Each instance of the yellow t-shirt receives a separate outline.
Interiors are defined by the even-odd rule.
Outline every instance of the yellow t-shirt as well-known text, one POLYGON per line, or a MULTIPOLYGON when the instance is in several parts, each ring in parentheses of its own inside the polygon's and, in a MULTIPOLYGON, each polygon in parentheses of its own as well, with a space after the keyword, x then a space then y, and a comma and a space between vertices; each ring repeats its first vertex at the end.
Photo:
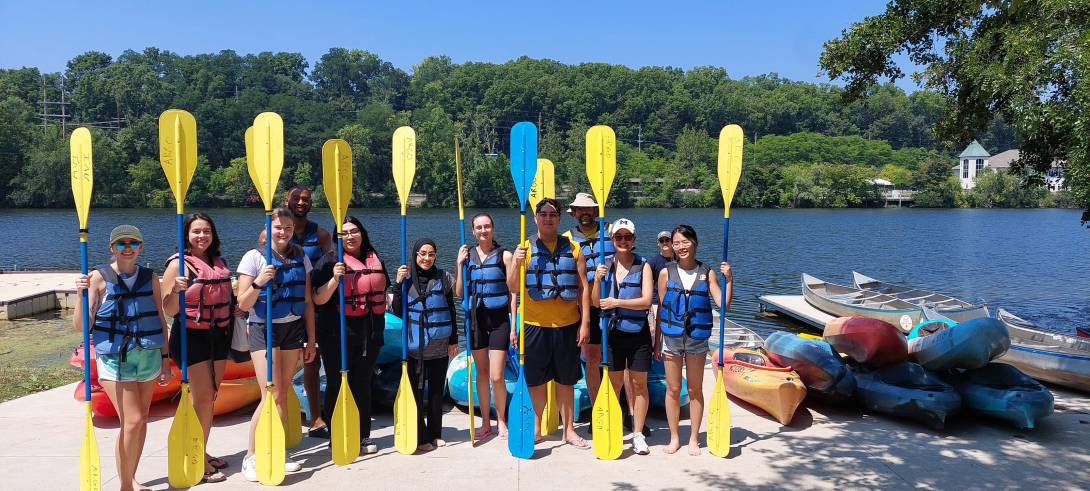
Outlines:
MULTIPOLYGON (((524 308, 525 323, 541 327, 555 328, 571 325, 580 321, 581 315, 578 299, 574 301, 565 301, 558 297, 553 299, 536 301, 527 295, 523 300, 524 308)), ((578 263, 581 254, 578 245, 573 242, 571 247, 573 256, 578 263)), ((557 248, 557 241, 549 242, 542 241, 551 252, 557 248)), ((522 245, 532 247, 529 240, 522 245)))

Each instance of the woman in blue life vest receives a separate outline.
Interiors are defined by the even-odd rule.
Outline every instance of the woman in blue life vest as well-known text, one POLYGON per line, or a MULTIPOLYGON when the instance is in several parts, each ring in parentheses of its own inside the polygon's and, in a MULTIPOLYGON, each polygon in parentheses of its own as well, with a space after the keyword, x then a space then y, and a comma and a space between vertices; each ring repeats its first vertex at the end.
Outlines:
MULTIPOLYGON (((290 242, 294 231, 293 215, 285 208, 277 208, 272 211, 272 258, 265 258, 264 247, 252 249, 244 255, 238 266, 239 279, 238 298, 239 308, 249 311, 248 326, 248 343, 256 374, 267 374, 266 351, 266 307, 266 287, 271 280, 273 287, 272 312, 272 331, 274 401, 282 418, 286 423, 288 391, 292 390, 291 383, 302 350, 305 363, 315 359, 315 323, 309 275, 312 265, 300 247, 290 242)), ((256 482, 255 435, 257 424, 263 405, 271 402, 265 400, 266 391, 261 391, 262 399, 250 421, 247 453, 242 464, 242 473, 247 480, 256 482)), ((292 472, 300 470, 302 465, 289 458, 285 463, 285 471, 292 472)))
POLYGON ((82 290, 88 290, 89 320, 94 347, 99 381, 112 402, 119 418, 119 433, 115 448, 115 458, 121 490, 147 489, 134 478, 145 441, 148 415, 155 384, 166 385, 172 376, 166 340, 167 325, 162 313, 162 298, 159 277, 148 268, 139 266, 136 262, 143 245, 143 237, 138 228, 123 224, 113 229, 110 236, 111 263, 97 266, 87 275, 81 275, 76 282, 78 305, 72 320, 77 330, 83 329, 82 290))
MULTIPOLYGON (((494 223, 492 217, 484 212, 473 217, 471 221, 473 235, 477 240, 477 245, 471 249, 465 245, 460 248, 457 260, 457 269, 460 273, 468 258, 468 281, 469 298, 463 301, 468 302, 473 338, 470 343, 475 368, 477 401, 489 401, 490 393, 497 410, 497 429, 500 439, 506 439, 508 435, 505 410, 507 397, 504 373, 510 341, 511 321, 515 314, 515 297, 507 288, 506 273, 513 256, 494 239, 494 223)), ((484 402, 481 406, 482 425, 474 437, 478 440, 493 435, 488 404, 484 402)), ((464 292, 462 275, 458 273, 455 288, 456 292, 464 292)))
POLYGON ((386 295, 389 279, 385 263, 381 260, 371 242, 367 231, 356 217, 347 216, 342 227, 344 257, 340 259, 335 251, 325 254, 315 266, 311 280, 314 287, 314 304, 326 306, 318 310, 316 333, 323 364, 329 370, 322 416, 323 421, 332 421, 332 414, 336 406, 341 379, 332 372, 341 368, 340 303, 336 296, 342 276, 344 280, 346 343, 346 363, 349 386, 359 412, 360 424, 361 450, 366 454, 376 453, 379 447, 370 439, 371 423, 371 380, 380 351, 384 344, 386 295))
MULTIPOLYGON (((613 223, 611 240, 616 254, 595 269, 595 279, 591 294, 591 303, 600 308, 607 321, 608 360, 610 381, 618 396, 622 387, 631 392, 633 403, 633 427, 642 430, 648 409, 647 375, 652 364, 652 342, 655 330, 648 323, 648 310, 651 305, 653 286, 651 267, 642 257, 631 252, 636 238, 634 224, 628 219, 622 218, 613 223), (603 288, 606 298, 602 299, 603 288)), ((634 431, 632 435, 632 448, 637 455, 646 455, 650 452, 642 431, 634 431)))
MULTIPOLYGON (((659 306, 655 356, 664 360, 667 388, 665 405, 671 436, 670 444, 662 450, 670 455, 680 448, 678 433, 680 414, 680 398, 683 364, 690 398, 690 420, 692 428, 688 449, 689 456, 701 454, 698 438, 704 403, 702 388, 706 360, 712 328, 713 308, 719 306, 722 291, 717 277, 709 267, 696 260, 695 254, 698 243, 696 232, 689 225, 679 225, 672 231, 672 246, 678 261, 668 264, 658 275, 659 306)), ((726 301, 724 307, 728 311, 732 297, 732 274, 729 264, 722 262, 719 269, 725 278, 726 301)))
POLYGON ((456 355, 458 350, 458 336, 455 327, 455 299, 462 296, 454 288, 455 280, 449 273, 435 266, 437 248, 431 238, 421 238, 413 246, 412 265, 403 265, 398 268, 392 304, 394 314, 403 319, 403 329, 407 329, 409 355, 408 366, 410 376, 413 380, 412 386, 418 405, 418 450, 427 451, 447 445, 441 436, 445 377, 450 358, 456 355), (402 282, 409 281, 407 288, 407 312, 402 312, 402 282), (426 384, 427 390, 426 396, 421 386, 426 384))
MULTIPOLYGON (((229 268, 220 256, 220 240, 212 218, 204 213, 194 213, 185 217, 183 224, 185 247, 183 251, 185 275, 179 275, 179 262, 177 253, 167 260, 162 284, 172 287, 164 294, 163 303, 164 314, 173 319, 169 341, 170 352, 175 365, 182 366, 181 354, 180 315, 186 315, 186 358, 192 403, 203 430, 206 449, 213 417, 214 400, 225 371, 230 345, 229 326, 233 325, 236 312, 229 268), (179 293, 185 289, 186 301, 180 313, 179 293)), ((218 470, 228 466, 226 460, 206 455, 202 482, 223 482, 227 476, 218 470)))

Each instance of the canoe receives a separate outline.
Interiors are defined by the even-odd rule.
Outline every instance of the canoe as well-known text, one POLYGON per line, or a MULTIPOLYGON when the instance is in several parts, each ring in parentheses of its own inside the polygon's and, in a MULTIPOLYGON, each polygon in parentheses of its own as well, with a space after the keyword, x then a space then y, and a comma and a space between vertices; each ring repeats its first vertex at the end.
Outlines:
POLYGON ((1007 328, 1011 337, 1011 346, 1007 353, 996 361, 1012 365, 1031 377, 1038 380, 1053 383, 1080 390, 1090 392, 1090 339, 1081 338, 1043 329, 1008 312, 1000 307, 997 311, 997 317, 1007 328))
POLYGON ((1053 414, 1054 397, 1049 390, 1013 366, 1000 363, 990 363, 982 368, 970 370, 955 370, 936 374, 940 379, 954 387, 962 397, 963 408, 988 416, 1010 421, 1018 428, 1033 428, 1036 420, 1053 414))
POLYGON ((855 395, 857 402, 866 409, 882 413, 916 420, 936 429, 943 429, 947 415, 955 414, 961 408, 961 398, 957 391, 921 366, 910 362, 904 362, 871 371, 864 366, 858 365, 852 367, 858 386, 855 395))
POLYGON ((984 302, 973 303, 964 301, 947 295, 914 288, 886 283, 853 271, 853 282, 856 288, 889 295, 918 306, 929 306, 942 312, 944 316, 956 322, 963 322, 973 318, 991 316, 984 302))
POLYGON ((854 377, 839 356, 828 344, 822 341, 804 339, 794 334, 775 331, 765 341, 765 351, 772 362, 780 366, 789 366, 798 373, 801 380, 806 387, 808 396, 830 403, 837 404, 847 402, 855 391, 857 385, 854 377))
POLYGON ((723 381, 727 392, 767 412, 783 425, 789 424, 798 406, 806 396, 806 389, 797 373, 790 368, 776 366, 759 348, 752 349, 746 348, 735 350, 724 348, 724 357, 723 381))
POLYGON ((1011 340, 1006 328, 1001 321, 991 318, 977 318, 964 322, 950 325, 953 321, 943 319, 931 309, 924 307, 925 321, 918 324, 908 336, 908 345, 909 359, 932 371, 955 369, 976 369, 1003 355, 1011 345, 1011 340))
POLYGON ((898 328, 885 321, 863 317, 840 317, 828 322, 823 333, 824 340, 836 350, 847 355, 858 362, 879 367, 905 361, 908 355, 907 344, 905 337, 898 328))
MULTIPOLYGON (((724 319, 723 335, 724 339, 723 344, 728 347, 735 348, 758 348, 763 347, 764 341, 760 336, 751 330, 736 323, 728 319, 724 319)), ((718 346, 719 340, 719 334, 717 331, 712 333, 710 340, 714 346, 718 346)), ((713 329, 717 329, 719 325, 719 319, 717 315, 713 322, 713 329)))
POLYGON ((814 307, 839 317, 859 316, 878 319, 899 327, 902 332, 909 332, 913 326, 920 322, 920 307, 890 295, 829 283, 806 274, 802 274, 802 290, 804 298, 814 307))

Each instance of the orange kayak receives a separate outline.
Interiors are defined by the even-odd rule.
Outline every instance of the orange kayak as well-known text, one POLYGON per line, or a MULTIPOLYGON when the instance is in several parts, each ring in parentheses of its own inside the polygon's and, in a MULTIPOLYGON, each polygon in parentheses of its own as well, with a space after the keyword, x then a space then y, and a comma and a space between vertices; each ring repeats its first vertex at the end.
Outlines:
MULTIPOLYGON (((724 355, 723 381, 727 392, 766 411, 782 424, 786 425, 790 422, 798 406, 806 396, 806 390, 797 373, 788 368, 775 366, 762 351, 753 349, 740 349, 736 350, 726 349, 724 355)), ((714 369, 718 359, 716 355, 712 359, 714 369)))
POLYGON ((255 377, 250 377, 222 381, 219 387, 218 394, 214 402, 214 415, 220 415, 232 412, 250 405, 260 400, 261 396, 261 386, 255 377))

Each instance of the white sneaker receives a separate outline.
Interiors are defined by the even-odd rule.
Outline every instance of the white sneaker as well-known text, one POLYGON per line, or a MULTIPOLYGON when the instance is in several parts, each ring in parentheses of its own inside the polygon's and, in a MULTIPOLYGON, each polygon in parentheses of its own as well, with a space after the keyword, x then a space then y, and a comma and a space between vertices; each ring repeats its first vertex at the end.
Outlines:
POLYGON ((364 438, 361 442, 361 448, 365 454, 373 454, 377 452, 378 448, 376 444, 369 438, 364 438))
POLYGON ((649 454, 649 448, 645 440, 644 435, 640 432, 634 432, 632 439, 632 446, 635 453, 639 455, 645 455, 649 454))
POLYGON ((247 481, 254 482, 258 482, 258 479, 256 471, 256 455, 244 459, 242 466, 242 473, 244 477, 247 481))
POLYGON ((289 458, 286 458, 285 463, 285 472, 294 472, 301 471, 302 467, 301 463, 295 461, 289 458))

